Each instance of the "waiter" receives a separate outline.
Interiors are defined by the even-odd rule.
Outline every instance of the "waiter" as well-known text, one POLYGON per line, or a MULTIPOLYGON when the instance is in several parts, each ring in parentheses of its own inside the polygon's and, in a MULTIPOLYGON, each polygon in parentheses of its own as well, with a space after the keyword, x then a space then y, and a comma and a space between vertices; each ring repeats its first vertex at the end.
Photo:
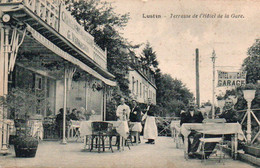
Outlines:
POLYGON ((133 143, 136 143, 138 141, 139 144, 140 142, 140 133, 142 130, 141 120, 142 120, 141 114, 142 114, 140 107, 138 106, 136 100, 132 100, 132 103, 130 115, 130 120, 133 125, 131 129, 131 131, 134 135, 135 133, 134 139, 135 139, 133 143))
POLYGON ((145 115, 143 116, 142 120, 145 120, 146 118, 144 129, 144 139, 145 139, 149 140, 145 143, 150 144, 155 144, 155 139, 156 139, 158 135, 157 128, 155 120, 155 106, 151 103, 151 99, 149 97, 148 102, 148 106, 147 106, 145 115))
POLYGON ((129 106, 125 104, 125 99, 123 98, 120 99, 120 104, 117 108, 116 112, 116 116, 117 116, 119 121, 127 121, 129 120, 130 110, 129 106))

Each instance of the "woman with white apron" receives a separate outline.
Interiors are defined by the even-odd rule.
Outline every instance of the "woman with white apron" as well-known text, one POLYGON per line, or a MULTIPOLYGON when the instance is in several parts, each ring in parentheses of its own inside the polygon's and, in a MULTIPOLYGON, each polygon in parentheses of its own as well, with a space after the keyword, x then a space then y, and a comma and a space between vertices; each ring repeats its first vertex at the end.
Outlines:
POLYGON ((143 120, 145 120, 146 118, 144 129, 144 139, 145 139, 149 140, 145 143, 150 144, 155 144, 155 139, 156 139, 158 135, 157 128, 155 120, 154 111, 155 113, 155 106, 151 104, 151 99, 148 99, 148 108, 147 106, 146 112, 142 119, 143 120))

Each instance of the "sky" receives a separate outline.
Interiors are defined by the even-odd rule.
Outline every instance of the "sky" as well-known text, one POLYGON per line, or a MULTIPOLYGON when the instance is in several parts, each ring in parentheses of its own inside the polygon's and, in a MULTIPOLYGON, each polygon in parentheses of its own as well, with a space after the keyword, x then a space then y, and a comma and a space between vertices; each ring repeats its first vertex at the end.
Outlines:
POLYGON ((217 1, 213 0, 107 0, 114 3, 115 11, 122 14, 129 12, 131 18, 124 30, 121 30, 123 36, 134 44, 145 43, 149 41, 157 55, 159 63, 159 67, 163 73, 169 74, 174 78, 181 80, 195 95, 196 84, 195 73, 195 49, 198 48, 200 55, 200 95, 201 103, 212 99, 212 82, 213 74, 211 57, 213 49, 216 51, 216 70, 238 71, 243 61, 247 56, 247 50, 256 40, 260 38, 260 1, 254 0, 232 0, 228 1, 220 0, 217 1), (181 18, 181 15, 185 15, 191 18, 181 18), (207 15, 212 16, 212 18, 208 18, 207 15), (152 15, 154 18, 147 18, 152 15), (156 16, 160 16, 160 18, 156 18, 156 16))

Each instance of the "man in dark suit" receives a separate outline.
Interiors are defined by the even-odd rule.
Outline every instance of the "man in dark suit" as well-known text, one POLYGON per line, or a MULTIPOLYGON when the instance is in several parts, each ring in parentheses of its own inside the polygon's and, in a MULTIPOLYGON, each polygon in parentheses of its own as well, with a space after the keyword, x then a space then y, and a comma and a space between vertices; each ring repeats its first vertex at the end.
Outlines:
POLYGON ((132 103, 130 111, 130 121, 133 122, 141 122, 141 108, 138 106, 136 101, 134 100, 132 100, 132 103))
POLYGON ((202 123, 203 119, 203 116, 201 112, 197 110, 194 106, 190 106, 187 111, 188 112, 183 111, 181 114, 181 124, 180 122, 181 126, 183 123, 202 123))
POLYGON ((234 104, 232 99, 231 98, 227 98, 225 101, 225 105, 224 105, 222 114, 219 115, 219 118, 225 118, 227 123, 233 123, 238 121, 238 118, 236 110, 234 110, 234 104))
MULTIPOLYGON (((183 111, 181 114, 181 126, 184 123, 202 123, 203 119, 203 115, 202 114, 195 106, 194 102, 189 102, 189 106, 187 112, 183 111)), ((192 130, 188 137, 188 153, 194 150, 199 144, 199 138, 198 140, 194 138, 193 143, 192 145, 191 142, 190 138, 195 136, 197 133, 196 131, 192 130)))
POLYGON ((134 136, 134 142, 132 143, 136 143, 136 142, 138 138, 138 142, 140 142, 140 133, 142 130, 141 119, 142 119, 141 114, 141 112, 142 114, 141 109, 137 104, 136 100, 132 100, 132 103, 130 111, 130 118, 129 118, 133 125, 131 129, 131 132, 137 136, 134 136), (135 138, 138 137, 137 139, 135 138))

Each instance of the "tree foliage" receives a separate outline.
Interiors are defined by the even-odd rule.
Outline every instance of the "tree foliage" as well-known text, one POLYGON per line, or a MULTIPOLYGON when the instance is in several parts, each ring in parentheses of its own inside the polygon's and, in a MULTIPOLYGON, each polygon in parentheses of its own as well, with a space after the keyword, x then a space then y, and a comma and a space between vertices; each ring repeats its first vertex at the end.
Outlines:
MULTIPOLYGON (((130 92, 128 87, 129 83, 127 76, 130 65, 133 68, 138 69, 142 68, 150 72, 150 70, 155 77, 155 81, 157 88, 157 100, 159 115, 164 116, 170 112, 180 112, 180 109, 184 108, 190 98, 192 98, 192 94, 180 80, 174 79, 169 75, 163 75, 158 67, 159 63, 158 63, 156 54, 149 42, 146 43, 139 61, 135 54, 134 49, 139 47, 141 45, 132 45, 118 32, 125 27, 129 19, 129 13, 121 15, 114 12, 114 9, 110 3, 106 2, 102 2, 99 0, 82 0, 72 3, 68 0, 67 2, 68 8, 72 13, 75 18, 85 29, 88 32, 95 38, 95 42, 103 49, 107 49, 107 66, 110 73, 114 74, 118 83, 120 90, 116 89, 113 96, 115 98, 123 96, 128 97, 130 92), (133 65, 133 59, 135 60, 133 65)), ((116 116, 111 115, 115 109, 114 110, 116 101, 107 107, 107 117, 112 119, 116 116)))
POLYGON ((156 52, 153 49, 149 42, 147 42, 144 49, 143 49, 141 57, 141 61, 142 65, 143 65, 148 68, 152 70, 153 73, 155 73, 158 68, 158 64, 159 64, 157 60, 156 52))
POLYGON ((157 91, 157 105, 163 108, 163 114, 161 115, 167 115, 165 114, 170 113, 172 114, 169 114, 174 116, 179 114, 181 110, 185 109, 185 107, 188 103, 191 98, 192 100, 193 95, 181 81, 177 79, 173 79, 170 75, 166 74, 161 74, 159 79, 157 79, 159 85, 157 91))
POLYGON ((248 53, 248 57, 243 61, 243 65, 242 66, 245 71, 247 71, 247 80, 246 78, 247 83, 257 83, 257 80, 260 80, 260 40, 257 40, 248 50, 247 55, 248 53))

